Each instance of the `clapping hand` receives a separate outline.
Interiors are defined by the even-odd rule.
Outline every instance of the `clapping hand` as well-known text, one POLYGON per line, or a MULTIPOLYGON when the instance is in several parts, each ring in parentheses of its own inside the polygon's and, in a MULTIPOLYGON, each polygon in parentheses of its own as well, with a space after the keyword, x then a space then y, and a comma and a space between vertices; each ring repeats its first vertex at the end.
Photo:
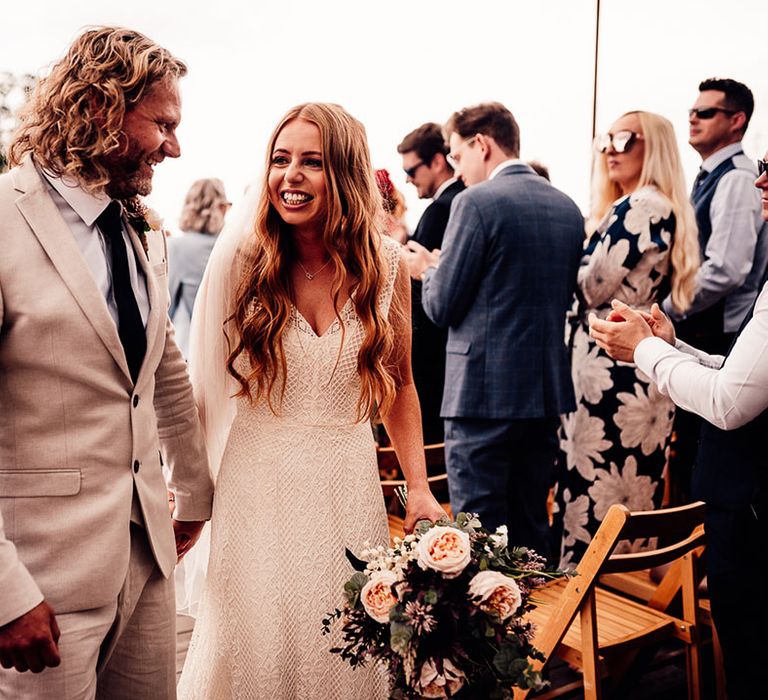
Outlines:
POLYGON ((403 252, 403 256, 408 266, 409 272, 412 278, 418 280, 427 268, 437 266, 439 261, 440 249, 435 249, 430 252, 426 247, 413 240, 409 240, 403 252))
POLYGON ((601 320, 594 314, 589 315, 590 334, 599 346, 603 349, 614 359, 631 363, 634 359, 634 352, 640 341, 647 337, 656 336, 673 345, 675 341, 675 335, 672 323, 655 303, 651 308, 651 313, 633 310, 625 303, 613 299, 612 309, 606 320, 601 320))

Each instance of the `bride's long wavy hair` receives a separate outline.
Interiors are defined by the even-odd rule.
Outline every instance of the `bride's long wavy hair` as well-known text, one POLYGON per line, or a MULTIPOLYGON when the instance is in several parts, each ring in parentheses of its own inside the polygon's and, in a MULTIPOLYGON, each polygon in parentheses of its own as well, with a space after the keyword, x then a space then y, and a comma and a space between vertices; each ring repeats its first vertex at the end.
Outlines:
POLYGON ((343 333, 344 325, 340 318, 342 292, 348 288, 363 329, 363 340, 357 357, 357 370, 361 380, 361 392, 358 402, 357 419, 362 420, 372 417, 377 409, 385 415, 394 401, 395 381, 387 365, 393 346, 393 329, 379 308, 378 300, 386 280, 382 274, 381 247, 378 223, 381 219, 381 199, 375 182, 364 126, 337 104, 306 103, 293 108, 280 120, 269 141, 264 179, 258 203, 253 234, 244 250, 231 321, 237 336, 231 341, 227 369, 240 384, 240 394, 255 400, 265 397, 274 413, 273 390, 277 384, 280 400, 285 389, 286 360, 282 339, 291 314, 292 295, 290 272, 295 255, 290 232, 270 201, 268 179, 275 142, 285 125, 294 119, 302 119, 318 126, 321 135, 323 171, 327 190, 327 208, 322 233, 323 241, 334 266, 332 296, 336 314, 343 333), (244 351, 250 362, 250 370, 245 377, 236 369, 236 358, 244 351))

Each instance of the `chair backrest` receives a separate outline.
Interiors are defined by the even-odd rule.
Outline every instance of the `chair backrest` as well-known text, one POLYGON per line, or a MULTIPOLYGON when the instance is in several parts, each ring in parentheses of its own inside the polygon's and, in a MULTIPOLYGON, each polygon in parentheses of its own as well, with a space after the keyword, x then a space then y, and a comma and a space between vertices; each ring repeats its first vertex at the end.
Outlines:
MULTIPOLYGON (((631 512, 623 505, 611 506, 577 567, 575 576, 568 581, 555 609, 551 613, 548 624, 540 631, 535 640, 536 647, 545 656, 545 661, 535 661, 531 664, 537 671, 542 669, 563 638, 584 604, 589 598, 601 573, 636 570, 675 560, 702 546, 704 539, 702 527, 705 504, 698 502, 690 505, 654 511, 631 512), (660 537, 680 537, 680 539, 655 550, 626 554, 612 554, 621 540, 660 537)), ((515 698, 524 696, 516 693, 515 698)))

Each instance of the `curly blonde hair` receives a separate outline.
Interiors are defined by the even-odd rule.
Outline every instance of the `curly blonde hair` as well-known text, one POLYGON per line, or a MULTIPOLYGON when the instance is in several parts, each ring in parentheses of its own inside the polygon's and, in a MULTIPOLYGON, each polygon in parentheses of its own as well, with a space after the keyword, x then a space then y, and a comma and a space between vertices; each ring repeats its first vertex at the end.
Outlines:
POLYGON ((203 178, 195 181, 190 187, 186 195, 179 221, 179 225, 182 231, 191 231, 213 235, 219 234, 223 228, 225 215, 225 206, 229 205, 223 182, 217 178, 203 178))
POLYGON ((139 32, 119 27, 99 27, 86 30, 73 42, 64 58, 54 65, 49 75, 39 80, 30 100, 19 116, 20 124, 10 149, 10 163, 17 166, 26 154, 31 152, 39 165, 58 176, 69 176, 88 192, 102 191, 111 179, 104 158, 122 147, 120 138, 124 117, 159 81, 183 77, 187 71, 186 64, 139 32))
POLYGON ((282 392, 287 368, 282 338, 289 320, 293 298, 289 277, 294 255, 290 232, 271 203, 267 184, 275 143, 283 127, 292 120, 301 119, 315 124, 320 129, 323 155, 323 169, 328 195, 328 205, 322 233, 324 243, 335 269, 332 290, 333 303, 340 323, 341 291, 347 289, 349 278, 353 279, 350 290, 357 314, 363 326, 364 336, 358 355, 357 368, 361 381, 361 393, 358 403, 358 421, 372 417, 377 409, 385 416, 394 401, 396 382, 391 364, 394 343, 392 327, 379 307, 378 300, 384 285, 378 225, 381 215, 381 200, 375 180, 363 125, 337 104, 309 103, 292 108, 280 121, 269 140, 264 181, 258 204, 255 227, 236 293, 232 321, 238 335, 227 362, 228 369, 241 386, 240 395, 266 398, 273 412, 272 391, 277 383, 282 392), (243 350, 250 361, 250 372, 244 377, 235 369, 235 361, 243 350))

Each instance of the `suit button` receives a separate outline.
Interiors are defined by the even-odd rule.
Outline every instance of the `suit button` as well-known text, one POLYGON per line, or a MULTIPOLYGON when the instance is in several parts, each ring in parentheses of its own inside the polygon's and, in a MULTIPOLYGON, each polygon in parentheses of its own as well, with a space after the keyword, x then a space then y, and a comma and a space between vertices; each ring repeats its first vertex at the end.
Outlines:
POLYGON ((139 402, 139 397, 138 395, 134 395, 133 400, 133 407, 135 408, 138 406, 139 402))
POLYGON ((138 473, 140 468, 140 462, 137 460, 135 460, 133 464, 133 469, 135 473, 138 473))

